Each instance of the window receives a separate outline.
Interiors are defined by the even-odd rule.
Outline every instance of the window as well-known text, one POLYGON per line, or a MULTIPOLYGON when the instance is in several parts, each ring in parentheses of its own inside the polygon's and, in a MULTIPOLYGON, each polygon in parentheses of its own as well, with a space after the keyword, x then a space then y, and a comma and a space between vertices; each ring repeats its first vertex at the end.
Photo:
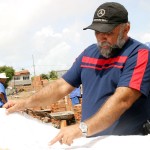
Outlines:
POLYGON ((14 80, 20 80, 20 77, 16 76, 15 78, 14 76, 14 80))
POLYGON ((23 76, 23 80, 29 80, 29 76, 23 76))

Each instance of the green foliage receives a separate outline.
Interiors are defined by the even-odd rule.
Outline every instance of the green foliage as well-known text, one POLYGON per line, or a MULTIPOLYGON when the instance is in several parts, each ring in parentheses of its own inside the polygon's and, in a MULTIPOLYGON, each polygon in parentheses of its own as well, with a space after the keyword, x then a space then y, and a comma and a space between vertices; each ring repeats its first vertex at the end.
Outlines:
POLYGON ((15 71, 13 68, 14 67, 6 66, 0 66, 0 73, 1 73, 5 72, 7 77, 9 77, 6 82, 5 88, 6 87, 8 86, 8 82, 13 78, 15 71))
POLYGON ((40 75, 42 79, 48 79, 48 75, 46 74, 42 74, 40 75))
POLYGON ((57 79, 58 77, 57 72, 56 71, 52 71, 50 72, 49 73, 49 78, 53 80, 53 79, 57 79))
POLYGON ((31 80, 33 81, 34 80, 34 76, 30 78, 32 79, 31 80))

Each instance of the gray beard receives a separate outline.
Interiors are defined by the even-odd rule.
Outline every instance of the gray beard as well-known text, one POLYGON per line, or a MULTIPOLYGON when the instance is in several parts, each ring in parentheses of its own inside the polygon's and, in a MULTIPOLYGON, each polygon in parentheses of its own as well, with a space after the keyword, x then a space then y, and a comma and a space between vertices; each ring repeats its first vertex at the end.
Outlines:
POLYGON ((108 58, 112 57, 113 56, 120 51, 123 46, 124 45, 126 41, 123 39, 119 39, 118 37, 118 41, 116 45, 111 45, 107 42, 99 43, 100 42, 97 43, 99 48, 100 48, 100 53, 103 57, 108 58), (103 47, 103 46, 107 46, 110 47, 106 49, 101 47, 103 47))

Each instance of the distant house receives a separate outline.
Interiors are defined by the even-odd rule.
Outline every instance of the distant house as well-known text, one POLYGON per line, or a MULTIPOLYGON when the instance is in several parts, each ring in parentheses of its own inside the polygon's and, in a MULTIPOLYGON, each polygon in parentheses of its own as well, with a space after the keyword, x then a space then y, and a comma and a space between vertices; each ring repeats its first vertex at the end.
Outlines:
POLYGON ((56 71, 58 78, 60 78, 69 70, 58 70, 60 71, 56 71))
POLYGON ((16 85, 17 86, 22 86, 31 85, 31 81, 30 72, 27 70, 21 70, 23 71, 15 72, 15 74, 12 80, 13 81, 11 81, 15 88, 16 85))

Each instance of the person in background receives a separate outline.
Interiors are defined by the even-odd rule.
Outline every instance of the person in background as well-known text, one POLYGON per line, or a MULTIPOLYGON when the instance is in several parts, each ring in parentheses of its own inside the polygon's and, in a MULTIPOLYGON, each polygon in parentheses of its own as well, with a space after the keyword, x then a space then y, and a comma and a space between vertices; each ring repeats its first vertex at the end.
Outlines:
POLYGON ((89 46, 81 53, 68 71, 59 79, 45 87, 35 94, 28 98, 17 101, 9 101, 3 107, 7 109, 7 113, 10 113, 35 106, 45 105, 46 106, 53 103, 67 95, 77 87, 82 84, 83 89, 82 102, 82 117, 81 122, 73 125, 62 128, 58 134, 50 142, 51 145, 58 141, 64 144, 71 145, 74 139, 82 137, 113 135, 143 135, 143 125, 146 120, 150 118, 150 49, 144 44, 128 36, 128 33, 130 29, 130 24, 128 18, 128 12, 124 6, 119 3, 113 2, 107 2, 100 5, 96 10, 93 19, 92 24, 83 30, 89 29, 93 30, 96 38, 97 42, 89 46))
POLYGON ((70 93, 70 98, 72 102, 72 104, 73 106, 79 104, 80 104, 80 100, 81 96, 80 87, 76 88, 70 93))
POLYGON ((7 78, 10 78, 5 76, 7 75, 4 73, 0 73, 0 107, 1 109, 3 105, 7 102, 7 98, 5 88, 5 86, 4 86, 6 82, 7 78))

